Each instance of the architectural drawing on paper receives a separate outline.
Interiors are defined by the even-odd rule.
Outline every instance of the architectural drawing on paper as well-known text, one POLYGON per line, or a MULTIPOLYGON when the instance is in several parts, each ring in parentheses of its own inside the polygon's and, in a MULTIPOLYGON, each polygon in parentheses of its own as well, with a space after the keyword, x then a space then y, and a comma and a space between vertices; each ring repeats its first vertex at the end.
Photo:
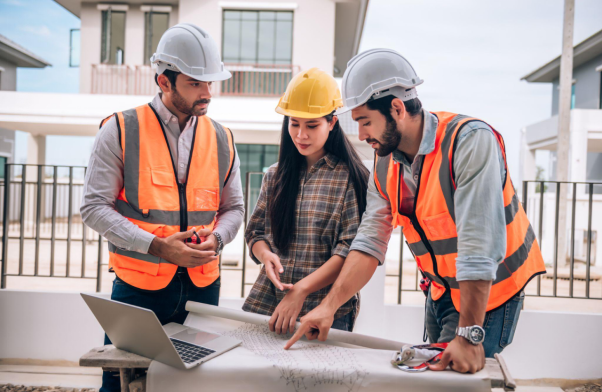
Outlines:
POLYGON ((242 346, 272 362, 280 372, 282 380, 285 381, 287 387, 294 388, 295 392, 307 390, 323 385, 329 385, 329 390, 355 392, 359 391, 365 378, 369 373, 362 370, 361 361, 354 349, 314 343, 298 342, 292 349, 287 351, 282 349, 289 337, 270 332, 267 324, 258 325, 246 323, 236 329, 222 334, 241 340, 242 346))

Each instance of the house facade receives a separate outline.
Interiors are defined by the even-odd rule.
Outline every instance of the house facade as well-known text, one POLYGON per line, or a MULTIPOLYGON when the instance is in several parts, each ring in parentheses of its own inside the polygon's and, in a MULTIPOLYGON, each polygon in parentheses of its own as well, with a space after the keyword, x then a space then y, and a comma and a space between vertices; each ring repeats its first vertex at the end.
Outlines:
MULTIPOLYGON (((569 160, 568 181, 573 182, 602 183, 602 30, 573 47, 573 77, 571 95, 569 160)), ((591 264, 599 266, 602 253, 599 237, 602 232, 602 222, 595 218, 602 216, 602 185, 591 185, 592 194, 590 203, 590 186, 585 184, 566 186, 566 197, 569 202, 567 208, 567 227, 555 229, 555 218, 559 213, 555 210, 557 185, 549 183, 543 187, 544 195, 540 185, 531 183, 528 188, 529 198, 525 202, 531 221, 537 226, 537 230, 541 235, 542 248, 546 262, 553 264, 555 233, 558 229, 558 240, 566 243, 567 261, 570 255, 572 226, 575 228, 574 241, 574 255, 576 261, 586 262, 588 230, 590 215, 592 233, 591 264), (575 224, 571 220, 574 205, 575 224), (592 212, 588 213, 591 202, 592 212)), ((559 56, 522 78, 530 83, 550 83, 552 88, 551 117, 522 129, 521 154, 522 181, 539 180, 536 163, 536 151, 549 151, 548 166, 543 168, 547 174, 544 179, 556 181, 556 153, 557 147, 560 64, 559 56)), ((565 262, 559 256, 561 265, 565 262)))
MULTIPOLYGON (((0 34, 0 92, 13 92, 17 90, 17 68, 43 68, 52 65, 46 61, 15 42, 0 34)), ((4 168, 5 163, 12 163, 14 159, 15 135, 15 130, 10 128, 4 128, 0 121, 0 178, 4 178, 4 168)))

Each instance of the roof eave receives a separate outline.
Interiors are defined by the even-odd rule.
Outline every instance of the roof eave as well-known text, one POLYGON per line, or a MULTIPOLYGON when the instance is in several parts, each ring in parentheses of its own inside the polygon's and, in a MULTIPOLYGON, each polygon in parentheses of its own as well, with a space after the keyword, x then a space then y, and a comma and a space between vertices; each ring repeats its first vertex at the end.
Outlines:
POLYGON ((337 5, 335 21, 335 65, 334 76, 343 76, 348 61, 358 53, 363 31, 369 0, 334 0, 337 5))
MULTIPOLYGON (((596 33, 573 47, 573 68, 577 67, 583 64, 597 56, 602 54, 602 29, 596 33)), ((560 55, 534 71, 523 77, 520 79, 532 83, 550 83, 559 78, 560 72, 560 55)))
POLYGON ((0 41, 0 57, 5 59, 10 62, 14 63, 17 67, 28 68, 44 68, 53 65, 45 60, 25 50, 18 47, 12 45, 8 42, 0 41))
POLYGON ((56 3, 71 13, 78 18, 81 18, 80 13, 81 15, 81 2, 79 1, 54 0, 56 3))

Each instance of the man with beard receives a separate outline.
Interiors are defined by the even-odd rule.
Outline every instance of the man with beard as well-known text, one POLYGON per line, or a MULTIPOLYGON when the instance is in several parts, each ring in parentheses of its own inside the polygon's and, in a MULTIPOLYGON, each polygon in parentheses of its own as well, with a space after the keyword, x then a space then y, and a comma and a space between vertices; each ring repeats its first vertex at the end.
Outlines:
POLYGON ((367 283, 378 265, 383 263, 392 229, 400 226, 422 274, 427 297, 425 327, 431 343, 450 343, 438 364, 429 365, 432 370, 443 370, 449 365, 455 371, 475 373, 484 367, 485 358, 500 352, 512 341, 524 297, 524 287, 535 276, 545 272, 545 266, 532 228, 516 195, 508 172, 504 144, 501 135, 486 123, 472 117, 445 112, 428 112, 423 109, 414 87, 422 83, 410 63, 397 52, 386 49, 374 49, 355 56, 349 63, 342 82, 342 93, 345 107, 338 110, 337 115, 351 110, 353 119, 359 124, 359 136, 376 150, 374 167, 369 182, 366 211, 343 268, 327 297, 313 310, 301 319, 301 327, 286 345, 287 349, 304 334, 309 339, 326 340, 336 309, 367 283))
MULTIPOLYGON (((217 45, 205 31, 191 24, 178 24, 164 33, 151 60, 156 69, 155 81, 161 90, 151 103, 115 114, 104 120, 95 142, 86 176, 81 212, 84 223, 104 236, 109 242, 109 268, 116 273, 111 299, 153 310, 161 323, 183 323, 187 315, 185 304, 189 300, 218 306, 220 286, 219 256, 224 245, 234 239, 242 222, 244 209, 238 159, 230 131, 205 115, 211 100, 211 84, 231 77, 221 61, 217 45)), ((103 372, 102 392, 120 390, 119 373, 103 372)), ((105 344, 111 343, 105 335, 105 344)))

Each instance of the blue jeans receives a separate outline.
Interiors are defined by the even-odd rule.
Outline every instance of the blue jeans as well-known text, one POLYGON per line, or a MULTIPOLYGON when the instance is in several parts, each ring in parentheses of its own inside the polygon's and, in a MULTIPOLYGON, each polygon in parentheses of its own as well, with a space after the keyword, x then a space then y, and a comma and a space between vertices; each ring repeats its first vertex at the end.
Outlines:
MULTIPOLYGON (((485 338, 483 345, 486 357, 492 358, 496 353, 501 353, 505 347, 512 343, 524 299, 524 291, 521 290, 505 304, 493 310, 486 313, 483 327, 485 331, 485 338)), ((455 338, 455 333, 459 320, 459 314, 456 310, 452 302, 449 292, 447 292, 437 301, 433 301, 429 293, 426 306, 425 324, 430 343, 436 343, 449 342, 455 338)))
MULTIPOLYGON (((141 290, 128 284, 116 277, 113 284, 111 299, 121 302, 149 309, 155 313, 163 326, 171 322, 183 324, 188 314, 184 307, 189 300, 218 306, 219 300, 220 278, 210 285, 203 288, 196 287, 190 279, 186 269, 179 268, 177 273, 166 288, 154 291, 141 290)), ((103 372, 103 379, 102 386, 99 392, 120 392, 119 372, 103 372)), ((111 344, 110 339, 105 334, 105 344, 111 344)))

